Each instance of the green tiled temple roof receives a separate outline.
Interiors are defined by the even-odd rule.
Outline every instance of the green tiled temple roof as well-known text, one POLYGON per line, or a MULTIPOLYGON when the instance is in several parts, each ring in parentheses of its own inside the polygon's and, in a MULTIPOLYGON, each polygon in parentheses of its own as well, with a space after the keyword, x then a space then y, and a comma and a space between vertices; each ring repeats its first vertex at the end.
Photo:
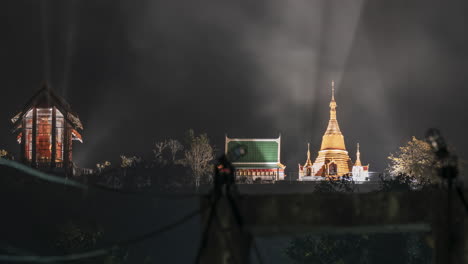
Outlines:
POLYGON ((228 141, 227 148, 228 152, 242 144, 244 146, 247 148, 247 154, 239 159, 234 162, 236 163, 274 163, 279 163, 279 144, 276 140, 266 141, 244 140, 246 141, 238 140, 234 140, 232 141, 228 141))
POLYGON ((235 168, 238 169, 266 169, 281 168, 281 166, 277 164, 234 164, 235 168))

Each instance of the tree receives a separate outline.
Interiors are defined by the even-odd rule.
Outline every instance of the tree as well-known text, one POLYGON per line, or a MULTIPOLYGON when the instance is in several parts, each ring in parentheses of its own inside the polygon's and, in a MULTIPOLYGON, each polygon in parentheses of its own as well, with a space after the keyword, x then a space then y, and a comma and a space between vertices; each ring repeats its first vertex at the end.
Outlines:
POLYGON ((141 162, 142 159, 135 156, 131 157, 126 157, 125 155, 121 155, 121 167, 125 169, 135 167, 137 163, 141 162))
POLYGON ((171 152, 172 156, 172 162, 175 163, 176 161, 176 156, 178 152, 183 150, 184 147, 183 146, 179 141, 174 139, 170 139, 167 143, 167 145, 169 148, 171 152))
POLYGON ((417 184, 429 184, 438 182, 436 170, 440 165, 437 162, 429 144, 428 143, 413 136, 411 140, 405 145, 399 148, 398 152, 389 156, 390 163, 388 169, 391 175, 395 177, 398 176, 405 175, 412 178, 417 184))
POLYGON ((425 187, 424 185, 419 185, 418 182, 415 182, 414 178, 407 175, 401 174, 399 175, 393 176, 389 178, 386 178, 380 177, 380 191, 384 191, 388 192, 393 191, 408 191, 412 190, 416 188, 425 187))
MULTIPOLYGON (((58 236, 56 240, 56 247, 61 250, 65 254, 73 254, 77 252, 84 252, 89 251, 97 247, 100 241, 102 242, 104 235, 103 228, 99 226, 82 223, 78 223, 69 221, 58 229, 58 236)), ((88 264, 95 264, 99 263, 112 264, 118 264, 125 263, 128 255, 128 250, 116 249, 109 255, 101 256, 79 260, 79 263, 88 264)), ((78 263, 77 261, 72 263, 78 263)))
POLYGON ((301 264, 312 263, 331 263, 335 264, 356 263, 368 263, 362 253, 363 249, 366 245, 368 240, 368 236, 348 235, 319 235, 315 236, 307 235, 306 236, 293 238, 290 242, 289 246, 285 249, 285 254, 296 263, 301 264))
POLYGON ((211 163, 215 156, 214 149, 210 144, 207 134, 202 134, 196 137, 193 130, 189 130, 187 134, 187 140, 189 144, 189 148, 186 148, 184 155, 185 158, 183 162, 184 165, 190 168, 193 175, 196 187, 198 188, 203 178, 209 175, 213 172, 213 168, 211 163))
POLYGON ((158 142, 155 143, 155 148, 153 149, 153 153, 154 151, 156 161, 160 164, 164 164, 165 162, 163 155, 163 151, 168 147, 168 143, 165 139, 164 141, 158 142))
POLYGON ((79 225, 73 222, 68 222, 59 228, 59 236, 56 245, 67 253, 88 250, 96 246, 97 241, 102 237, 103 232, 102 227, 95 226, 91 226, 79 225))
POLYGON ((105 162, 97 163, 96 166, 99 172, 101 172, 106 169, 110 167, 111 166, 111 162, 109 161, 103 161, 105 162))
POLYGON ((316 185, 314 189, 314 192, 319 193, 340 192, 354 192, 356 188, 356 185, 352 178, 348 176, 344 176, 339 179, 336 179, 328 178, 324 180, 319 181, 316 185))
POLYGON ((3 149, 0 149, 0 158, 2 158, 10 160, 14 160, 14 156, 12 154, 7 151, 3 149))

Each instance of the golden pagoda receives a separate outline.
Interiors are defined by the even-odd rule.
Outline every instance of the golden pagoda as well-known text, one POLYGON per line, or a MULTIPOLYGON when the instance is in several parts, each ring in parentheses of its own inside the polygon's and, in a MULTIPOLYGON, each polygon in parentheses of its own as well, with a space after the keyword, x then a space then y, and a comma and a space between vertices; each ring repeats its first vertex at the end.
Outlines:
POLYGON ((339 177, 351 172, 352 168, 352 163, 345 146, 344 137, 340 130, 336 113, 337 104, 334 97, 335 88, 334 85, 334 81, 332 81, 332 96, 330 104, 330 118, 327 129, 323 137, 321 147, 317 157, 312 166, 312 171, 315 176, 334 177, 339 177))

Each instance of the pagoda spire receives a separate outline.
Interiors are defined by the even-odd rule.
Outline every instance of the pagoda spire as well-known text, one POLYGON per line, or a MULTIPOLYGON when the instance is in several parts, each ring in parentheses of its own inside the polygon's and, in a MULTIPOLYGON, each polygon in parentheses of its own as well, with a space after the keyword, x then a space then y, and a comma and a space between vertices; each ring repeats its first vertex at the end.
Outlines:
POLYGON ((308 143, 307 146, 308 147, 307 152, 307 158, 306 162, 304 166, 312 166, 312 163, 310 157, 311 157, 310 150, 310 143, 308 143))
POLYGON ((331 98, 329 106, 330 106, 330 117, 327 128, 322 138, 321 148, 315 161, 312 166, 312 170, 315 176, 340 177, 350 172, 353 165, 346 150, 344 138, 339 126, 337 119, 337 114, 336 112, 337 104, 335 100, 335 82, 331 81, 331 98), (329 164, 334 162, 333 169, 334 167, 333 174, 330 175, 329 164))
POLYGON ((337 104, 335 100, 335 90, 334 81, 332 81, 332 96, 330 104, 330 119, 332 120, 336 120, 336 110, 337 104))
POLYGON ((334 80, 332 80, 332 99, 330 100, 334 101, 335 101, 335 100, 334 96, 335 92, 334 80))
POLYGON ((358 142, 357 144, 357 148, 356 159, 355 166, 362 166, 360 159, 360 146, 358 142))
POLYGON ((332 81, 332 97, 330 103, 330 119, 322 141, 321 150, 328 149, 340 149, 345 150, 344 138, 340 130, 339 124, 338 124, 336 111, 337 105, 334 95, 335 90, 334 87, 334 81, 332 81))

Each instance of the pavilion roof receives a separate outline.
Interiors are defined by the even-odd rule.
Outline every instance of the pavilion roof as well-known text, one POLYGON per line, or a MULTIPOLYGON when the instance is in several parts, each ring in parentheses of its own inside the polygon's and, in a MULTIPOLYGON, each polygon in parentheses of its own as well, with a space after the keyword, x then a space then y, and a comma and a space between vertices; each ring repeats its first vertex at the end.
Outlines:
POLYGON ((35 107, 40 108, 50 108, 55 106, 64 116, 66 121, 71 124, 74 129, 79 130, 83 130, 83 126, 80 119, 76 113, 72 111, 71 106, 60 96, 44 82, 41 87, 28 101, 25 105, 11 120, 13 124, 13 132, 17 131, 21 126, 21 121, 28 112, 30 110, 35 107))

